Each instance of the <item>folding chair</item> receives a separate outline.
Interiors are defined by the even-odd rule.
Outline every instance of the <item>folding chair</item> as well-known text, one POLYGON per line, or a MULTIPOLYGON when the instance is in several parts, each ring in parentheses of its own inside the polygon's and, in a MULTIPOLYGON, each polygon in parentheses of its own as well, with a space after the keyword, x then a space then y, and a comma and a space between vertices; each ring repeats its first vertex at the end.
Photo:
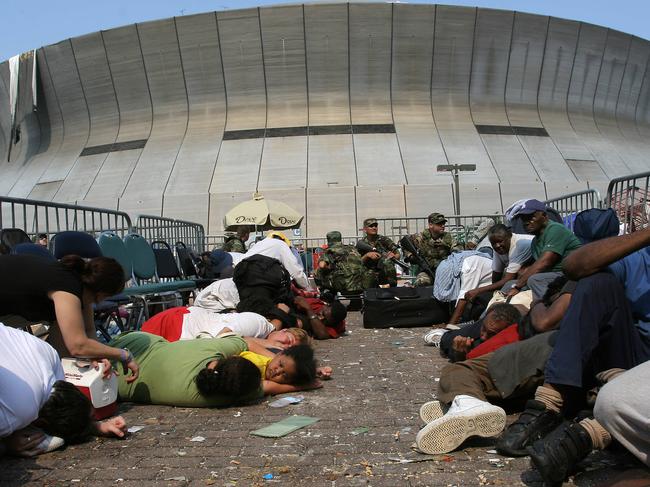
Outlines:
POLYGON ((191 251, 184 243, 179 241, 175 245, 179 265, 182 275, 186 279, 193 280, 196 284, 197 289, 202 289, 208 286, 217 280, 216 278, 205 278, 199 277, 198 270, 193 257, 191 251))
MULTIPOLYGON (((176 260, 168 243, 163 241, 153 241, 151 245, 154 255, 156 263, 157 275, 159 279, 168 279, 180 286, 185 285, 189 288, 185 290, 179 287, 179 291, 183 294, 184 303, 186 303, 189 292, 199 287, 198 281, 193 279, 183 279, 177 265, 176 260)), ((208 280, 209 285, 214 280, 208 280)))
POLYGON ((31 255, 40 257, 45 258, 51 260, 55 260, 55 258, 49 250, 41 245, 36 244, 32 243, 21 243, 16 245, 15 245, 11 251, 11 254, 16 255, 31 255))

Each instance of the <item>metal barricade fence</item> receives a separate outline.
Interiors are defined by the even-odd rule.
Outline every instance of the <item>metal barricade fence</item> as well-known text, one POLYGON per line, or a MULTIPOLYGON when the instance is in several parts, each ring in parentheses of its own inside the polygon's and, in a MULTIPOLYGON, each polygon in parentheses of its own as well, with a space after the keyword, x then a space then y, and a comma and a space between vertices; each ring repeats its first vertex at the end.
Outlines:
POLYGON ((600 193, 595 189, 590 189, 564 195, 546 200, 545 204, 556 210, 564 220, 566 225, 572 229, 573 227, 573 220, 576 214, 581 211, 594 208, 602 208, 602 203, 600 193))
POLYGON ((58 232, 70 230, 81 231, 96 235, 104 231, 112 231, 121 236, 131 232, 133 227, 129 214, 114 210, 78 205, 0 196, 0 228, 20 228, 33 238, 42 233, 47 234, 49 239, 58 232))
POLYGON ((139 215, 136 224, 137 232, 150 243, 157 240, 161 240, 166 242, 173 246, 177 242, 183 242, 187 246, 199 253, 204 251, 206 242, 205 233, 203 225, 192 222, 170 218, 148 215, 139 215))
POLYGON ((650 220, 650 172, 636 174, 613 179, 609 183, 605 202, 605 206, 615 210, 623 227, 624 233, 630 233, 648 227, 650 220))

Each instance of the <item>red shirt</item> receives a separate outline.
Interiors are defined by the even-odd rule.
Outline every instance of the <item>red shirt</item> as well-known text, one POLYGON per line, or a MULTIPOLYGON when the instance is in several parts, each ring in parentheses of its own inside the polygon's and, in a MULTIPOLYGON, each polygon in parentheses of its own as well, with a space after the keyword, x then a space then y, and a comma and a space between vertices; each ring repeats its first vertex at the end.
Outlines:
MULTIPOLYGON (((343 334, 346 330, 346 326, 345 319, 333 326, 326 325, 326 330, 331 338, 337 338, 343 334)), ((306 299, 315 314, 318 314, 327 303, 318 298, 310 297, 306 299)))
POLYGON ((514 324, 509 326, 489 339, 479 345, 467 354, 467 359, 472 359, 494 351, 508 344, 519 341, 518 324, 514 324))

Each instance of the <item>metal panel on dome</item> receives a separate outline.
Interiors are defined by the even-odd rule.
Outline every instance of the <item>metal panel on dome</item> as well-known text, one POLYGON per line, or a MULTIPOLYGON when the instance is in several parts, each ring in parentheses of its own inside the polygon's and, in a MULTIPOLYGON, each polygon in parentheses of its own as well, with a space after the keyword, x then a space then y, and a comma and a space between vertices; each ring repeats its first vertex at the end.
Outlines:
POLYGON ((647 155, 637 151, 635 145, 626 140, 621 132, 616 117, 617 107, 621 94, 622 84, 630 52, 632 37, 616 31, 609 30, 594 100, 594 119, 604 140, 610 143, 632 173, 644 171, 647 169, 647 155))
MULTIPOLYGON (((265 198, 271 200, 276 200, 285 203, 302 215, 306 215, 306 188, 297 189, 295 188, 289 191, 278 189, 270 189, 261 191, 265 198)), ((304 236, 307 223, 304 217, 299 228, 304 236)), ((290 239, 292 236, 292 230, 284 230, 284 232, 290 239)))
POLYGON ((240 203, 251 199, 253 192, 235 192, 224 190, 223 192, 215 193, 211 193, 209 197, 209 217, 208 234, 221 234, 225 231, 223 222, 225 214, 233 207, 240 203))
MULTIPOLYGON (((70 41, 65 41, 44 48, 44 56, 47 60, 49 71, 63 120, 64 135, 62 143, 38 182, 45 183, 52 181, 65 180, 87 141, 89 133, 89 116, 70 41)), ((74 201, 78 195, 57 194, 53 197, 59 201, 74 201)))
POLYGON ((406 215, 412 218, 425 217, 434 212, 440 212, 447 215, 454 213, 453 190, 453 186, 451 182, 447 184, 442 183, 433 185, 428 185, 410 184, 405 186, 405 195, 406 215))
POLYGON ((491 162, 476 131, 470 114, 468 94, 471 72, 475 16, 476 10, 472 8, 443 6, 439 5, 436 7, 434 51, 431 94, 434 117, 449 163, 454 164, 474 163, 477 167, 475 178, 489 181, 496 181, 497 177, 491 162))
POLYGON ((351 236, 359 234, 356 222, 357 215, 356 211, 355 188, 350 187, 307 188, 307 205, 306 209, 308 238, 324 238, 327 232, 333 230, 338 230, 345 236, 351 236))
POLYGON ((545 186, 543 182, 534 183, 526 182, 516 184, 508 183, 500 183, 500 190, 502 206, 504 211, 508 209, 515 202, 522 199, 534 198, 543 201, 546 199, 546 195, 545 186))
POLYGON ((263 190, 277 188, 305 188, 307 184, 307 136, 299 136, 295 137, 274 137, 265 139, 259 175, 258 189, 263 190))
POLYGON ((354 148, 358 182, 359 186, 374 185, 406 184, 406 179, 399 149, 394 134, 358 134, 354 136, 354 148))
POLYGON ((535 181, 539 179, 539 176, 531 164, 528 156, 516 136, 512 135, 493 135, 483 134, 481 137, 490 157, 493 162, 500 181, 504 182, 523 181, 535 181))
POLYGON ((221 147, 211 182, 210 193, 231 192, 234 188, 239 191, 256 192, 258 173, 264 139, 256 139, 234 140, 225 140, 221 143, 221 147))
POLYGON ((588 184, 585 182, 573 182, 569 183, 553 182, 548 182, 544 185, 546 186, 547 199, 551 199, 560 196, 575 192, 582 191, 588 189, 588 184))
POLYGON ((461 209, 460 214, 478 214, 483 215, 503 212, 499 186, 499 183, 494 183, 476 182, 466 179, 463 182, 463 176, 461 176, 460 193, 460 205, 461 209))
POLYGON ((41 122, 41 141, 39 147, 40 152, 26 163, 24 169, 9 192, 9 196, 16 197, 27 197, 38 182, 41 176, 48 166, 53 156, 58 150, 62 143, 64 137, 63 124, 61 113, 50 75, 49 68, 43 50, 39 49, 36 53, 39 67, 39 78, 44 99, 45 109, 41 108, 39 118, 41 122))
MULTIPOLYGON (((637 104, 640 97, 643 80, 650 58, 650 47, 648 43, 634 36, 631 41, 630 49, 618 99, 616 109, 616 119, 623 136, 638 154, 647 154, 647 140, 636 130, 635 115, 637 104)), ((630 164, 635 172, 642 172, 647 170, 647 158, 639 163, 630 164)))
POLYGON ((228 112, 226 130, 234 130, 264 128, 266 124, 266 93, 259 22, 258 9, 240 10, 217 12, 218 26, 224 73, 228 108, 228 112))
POLYGON ((629 174, 629 169, 609 142, 604 141, 594 119, 594 102, 607 36, 607 29, 587 24, 582 24, 578 42, 569 92, 567 100, 568 113, 572 124, 577 134, 585 142, 607 176, 611 178, 621 174, 629 174))
POLYGON ((307 92, 307 81, 305 50, 305 38, 303 28, 303 9, 301 5, 270 8, 261 8, 259 12, 262 36, 264 70, 266 83, 268 110, 266 127, 291 127, 308 125, 307 92))
MULTIPOLYGON (((147 82, 138 35, 135 25, 102 32, 102 36, 119 110, 120 123, 116 142, 141 139, 148 139, 151 131, 152 117, 151 99, 147 82)), ((110 208, 117 208, 117 198, 122 195, 142 150, 134 150, 109 153, 84 199, 84 203, 88 204, 113 198, 115 202, 110 208)))
POLYGON ((356 188, 357 220, 358 229, 362 227, 362 223, 365 218, 372 217, 379 218, 402 217, 406 216, 405 199, 404 186, 400 185, 393 186, 386 185, 382 186, 360 186, 356 188))
MULTIPOLYGON (((113 144, 116 140, 119 129, 119 111, 102 39, 101 34, 96 33, 71 39, 74 55, 84 95, 86 99, 90 121, 90 132, 85 147, 113 144)), ((78 201, 84 198, 108 155, 108 153, 85 156, 80 156, 62 185, 57 195, 57 199, 68 201, 78 201)))
POLYGON ((308 154, 308 187, 329 186, 356 186, 357 180, 355 162, 351 135, 320 135, 309 137, 308 154))
POLYGON ((349 3, 350 98, 350 107, 352 124, 392 123, 390 90, 391 76, 391 54, 392 4, 376 4, 372 5, 349 3))
POLYGON ((391 78, 393 118, 407 182, 422 184, 434 183, 436 179, 436 166, 448 163, 432 114, 430 89, 433 51, 433 36, 435 7, 431 5, 415 5, 393 4, 393 43, 392 74, 391 78))
POLYGON ((185 134, 188 121, 188 103, 174 19, 143 23, 138 25, 138 33, 151 97, 153 112, 153 121, 151 133, 120 200, 120 210, 135 213, 160 215, 162 211, 162 196, 185 134))
POLYGON ((225 125, 226 107, 224 86, 217 29, 216 15, 212 13, 192 16, 184 16, 175 18, 188 103, 189 115, 187 130, 164 193, 163 215, 197 222, 207 225, 210 180, 215 166, 225 125))
POLYGON ((578 39, 579 23, 561 19, 550 18, 538 93, 538 109, 541 121, 560 152, 565 159, 593 159, 593 155, 576 134, 569 119, 567 111, 566 100, 571 78, 571 73, 578 39))
MULTIPOLYGON (((0 113, 10 113, 9 90, 9 70, 8 61, 0 63, 0 113)), ((6 162, 9 148, 11 141, 11 130, 9 117, 4 116, 0 118, 0 161, 6 162)), ((3 189, 3 184, 5 185, 9 182, 0 180, 0 190, 3 189)), ((3 169, 2 173, 4 176, 5 172, 3 169)))
POLYGON ((309 125, 329 125, 350 124, 349 80, 348 75, 349 62, 348 39, 348 8, 347 4, 318 5, 306 4, 304 8, 304 12, 307 70, 309 93, 309 125))

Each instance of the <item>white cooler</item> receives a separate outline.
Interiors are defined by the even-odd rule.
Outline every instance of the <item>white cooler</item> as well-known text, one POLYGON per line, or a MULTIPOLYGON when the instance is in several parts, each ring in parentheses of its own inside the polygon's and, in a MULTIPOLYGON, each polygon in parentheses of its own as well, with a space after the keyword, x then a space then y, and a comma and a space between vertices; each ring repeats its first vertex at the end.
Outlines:
POLYGON ((75 385, 85 396, 89 398, 94 408, 94 416, 97 421, 111 416, 115 414, 117 410, 118 381, 116 375, 112 373, 110 379, 103 379, 104 364, 100 363, 97 371, 89 361, 72 358, 63 358, 62 363, 66 381, 75 385))

